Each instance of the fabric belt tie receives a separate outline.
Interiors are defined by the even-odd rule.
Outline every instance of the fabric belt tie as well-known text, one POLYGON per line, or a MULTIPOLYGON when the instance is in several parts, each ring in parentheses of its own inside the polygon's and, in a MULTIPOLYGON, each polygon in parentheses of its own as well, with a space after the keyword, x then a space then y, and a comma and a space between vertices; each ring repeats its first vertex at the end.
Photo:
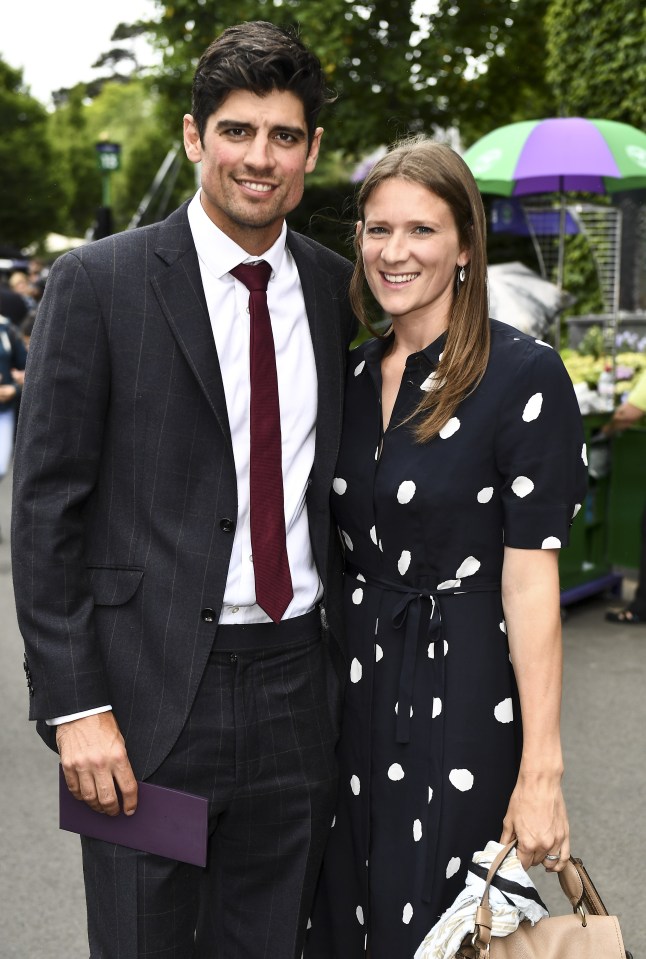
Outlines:
MULTIPOLYGON (((427 836, 436 835, 440 827, 443 790, 444 713, 445 656, 442 646, 442 623, 440 596, 453 595, 464 593, 499 591, 500 583, 486 583, 440 589, 420 589, 407 584, 387 581, 366 573, 351 564, 346 564, 346 573, 369 586, 401 594, 401 599, 397 601, 392 614, 392 625, 397 630, 404 628, 404 640, 398 690, 398 704, 396 726, 396 742, 404 744, 410 741, 411 714, 418 647, 421 639, 440 652, 434 655, 433 699, 438 698, 442 709, 436 717, 439 748, 435 750, 432 771, 436 786, 432 800, 428 804, 427 836), (430 613, 425 624, 422 614, 422 603, 425 599, 431 603, 430 613)), ((422 890, 422 901, 431 902, 434 876, 437 845, 427 857, 422 890)))
POLYGON ((255 265, 241 264, 229 272, 249 289, 250 335, 250 528, 257 604, 276 622, 280 622, 294 595, 286 545, 280 411, 274 342, 266 294, 272 266, 264 260, 255 265))

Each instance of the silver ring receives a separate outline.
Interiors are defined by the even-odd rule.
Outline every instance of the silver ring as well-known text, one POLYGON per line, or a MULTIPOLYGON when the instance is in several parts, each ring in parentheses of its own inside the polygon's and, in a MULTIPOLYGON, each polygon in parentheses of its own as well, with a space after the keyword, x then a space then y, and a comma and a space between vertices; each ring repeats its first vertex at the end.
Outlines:
POLYGON ((557 855, 547 854, 544 858, 544 860, 551 861, 559 861, 560 857, 561 856, 557 855))

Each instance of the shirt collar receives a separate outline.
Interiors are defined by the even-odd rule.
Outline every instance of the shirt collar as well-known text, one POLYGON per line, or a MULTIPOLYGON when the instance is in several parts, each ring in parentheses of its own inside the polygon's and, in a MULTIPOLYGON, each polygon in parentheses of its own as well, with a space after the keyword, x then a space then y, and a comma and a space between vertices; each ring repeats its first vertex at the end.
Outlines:
MULTIPOLYGON (((369 364, 372 363, 380 364, 383 357, 393 340, 394 335, 391 331, 387 336, 372 339, 367 343, 365 356, 369 364)), ((441 354, 446 342, 447 332, 445 331, 431 343, 418 353, 410 354, 409 361, 417 357, 424 357, 434 368, 438 365, 441 354)))
POLYGON ((279 236, 273 245, 260 256, 252 256, 215 225, 203 209, 200 199, 201 190, 199 189, 189 204, 187 212, 191 231, 199 260, 214 277, 222 279, 236 266, 242 263, 252 263, 262 259, 270 264, 273 276, 277 275, 285 257, 287 225, 284 221, 279 236))

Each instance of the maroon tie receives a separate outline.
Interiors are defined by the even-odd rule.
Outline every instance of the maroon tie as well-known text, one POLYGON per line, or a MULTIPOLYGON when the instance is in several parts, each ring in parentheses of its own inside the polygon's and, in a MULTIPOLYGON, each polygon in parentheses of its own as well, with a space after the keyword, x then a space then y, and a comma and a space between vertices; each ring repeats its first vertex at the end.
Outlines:
POLYGON ((229 272, 249 289, 250 333, 250 527, 257 602, 275 622, 279 622, 293 597, 293 591, 286 546, 280 414, 274 343, 266 295, 271 268, 267 262, 261 260, 257 265, 241 264, 229 272))

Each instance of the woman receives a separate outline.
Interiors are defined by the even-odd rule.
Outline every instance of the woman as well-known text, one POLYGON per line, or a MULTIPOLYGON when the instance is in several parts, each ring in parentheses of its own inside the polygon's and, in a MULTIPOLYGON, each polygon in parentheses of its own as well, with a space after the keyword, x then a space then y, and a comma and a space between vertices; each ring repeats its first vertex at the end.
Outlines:
POLYGON ((305 953, 307 959, 408 959, 463 886, 471 855, 489 840, 516 837, 523 866, 541 863, 559 871, 569 855, 568 822, 560 785, 563 768, 559 729, 561 654, 558 554, 585 493, 587 475, 582 427, 573 388, 558 354, 545 344, 487 317, 485 216, 477 186, 464 162, 448 147, 417 138, 394 149, 377 163, 360 188, 353 297, 355 308, 364 321, 363 280, 392 322, 390 332, 357 348, 349 363, 343 438, 332 495, 335 513, 346 548, 346 619, 350 669, 341 742, 339 798, 305 953))

